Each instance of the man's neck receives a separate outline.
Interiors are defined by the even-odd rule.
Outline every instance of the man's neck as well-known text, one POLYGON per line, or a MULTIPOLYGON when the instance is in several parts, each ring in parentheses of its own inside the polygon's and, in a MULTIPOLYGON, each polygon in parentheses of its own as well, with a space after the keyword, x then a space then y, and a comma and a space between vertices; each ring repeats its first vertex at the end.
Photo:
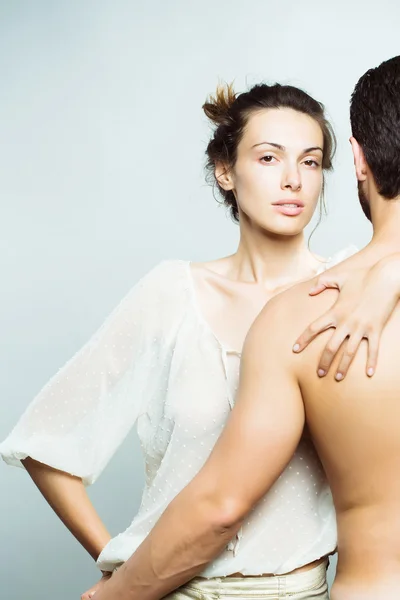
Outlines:
POLYGON ((400 198, 396 198, 391 200, 386 199, 375 193, 371 199, 370 204, 373 229, 373 235, 371 241, 360 253, 362 260, 369 264, 374 263, 396 253, 400 253, 400 198))
POLYGON ((400 197, 389 199, 384 198, 375 192, 372 194, 371 203, 371 216, 373 228, 373 236, 369 246, 373 247, 377 253, 385 255, 393 253, 400 252, 400 197))

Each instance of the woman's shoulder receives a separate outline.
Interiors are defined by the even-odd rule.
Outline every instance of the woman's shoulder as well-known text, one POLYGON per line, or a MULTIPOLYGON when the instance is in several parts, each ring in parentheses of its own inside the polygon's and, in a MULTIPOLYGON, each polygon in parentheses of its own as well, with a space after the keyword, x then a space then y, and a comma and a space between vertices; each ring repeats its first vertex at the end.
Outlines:
POLYGON ((157 264, 140 278, 131 290, 130 295, 144 308, 152 309, 156 306, 160 307, 160 311, 165 312, 166 309, 180 306, 187 301, 190 288, 189 271, 189 262, 184 260, 164 260, 157 264))

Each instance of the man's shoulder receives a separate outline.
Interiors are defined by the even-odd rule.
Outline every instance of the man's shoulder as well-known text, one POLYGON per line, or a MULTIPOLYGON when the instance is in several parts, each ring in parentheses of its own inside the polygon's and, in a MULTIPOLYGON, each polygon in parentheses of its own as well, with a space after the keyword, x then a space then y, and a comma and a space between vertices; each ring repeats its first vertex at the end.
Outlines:
POLYGON ((287 346, 287 342, 289 339, 292 346, 296 339, 309 324, 331 308, 337 298, 338 294, 337 290, 326 290, 317 296, 310 296, 309 291, 317 281, 317 277, 314 278, 297 284, 274 297, 267 303, 254 323, 254 327, 261 330, 267 335, 271 343, 275 343, 277 347, 281 345, 287 346))
POLYGON ((297 338, 310 324, 332 306, 337 296, 337 290, 328 290, 316 297, 310 297, 309 292, 316 278, 298 284, 274 297, 264 307, 250 329, 244 347, 246 357, 253 361, 257 358, 257 362, 265 369, 265 365, 283 368, 288 374, 293 373, 297 376, 299 362, 298 355, 292 351, 297 338))

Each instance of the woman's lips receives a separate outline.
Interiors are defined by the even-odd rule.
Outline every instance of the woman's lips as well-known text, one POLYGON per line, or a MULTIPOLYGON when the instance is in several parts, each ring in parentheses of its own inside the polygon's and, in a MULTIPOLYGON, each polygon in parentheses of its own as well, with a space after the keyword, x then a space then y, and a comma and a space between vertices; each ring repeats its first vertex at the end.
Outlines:
POLYGON ((282 214, 288 216, 298 216, 304 209, 304 207, 294 203, 289 203, 285 204, 274 204, 273 207, 275 209, 282 214))

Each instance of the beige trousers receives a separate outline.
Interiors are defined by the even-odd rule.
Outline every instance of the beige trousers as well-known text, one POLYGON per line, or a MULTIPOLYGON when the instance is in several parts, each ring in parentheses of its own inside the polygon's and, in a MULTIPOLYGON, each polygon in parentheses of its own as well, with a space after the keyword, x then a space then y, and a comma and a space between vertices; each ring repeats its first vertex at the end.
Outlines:
POLYGON ((198 600, 254 600, 261 599, 272 600, 286 598, 293 600, 305 600, 309 599, 320 600, 329 600, 326 577, 327 561, 307 571, 292 574, 261 577, 227 577, 206 579, 202 578, 195 578, 188 583, 164 598, 164 600, 185 600, 189 599, 198 600))

